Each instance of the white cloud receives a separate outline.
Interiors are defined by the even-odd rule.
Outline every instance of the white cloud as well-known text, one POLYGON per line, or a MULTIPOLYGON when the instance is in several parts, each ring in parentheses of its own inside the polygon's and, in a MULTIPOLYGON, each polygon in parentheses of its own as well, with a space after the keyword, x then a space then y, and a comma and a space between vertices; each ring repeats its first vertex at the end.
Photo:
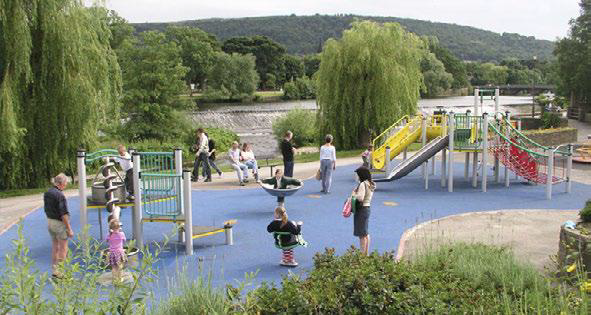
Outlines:
POLYGON ((501 33, 505 32, 516 33, 552 40, 566 35, 568 30, 568 21, 579 15, 578 0, 495 0, 491 1, 481 0, 356 0, 315 0, 206 0, 107 0, 107 6, 115 10, 122 16, 132 22, 158 22, 187 20, 217 17, 234 17, 280 15, 288 15, 294 13, 299 15, 349 13, 353 14, 403 17, 468 25, 501 33))

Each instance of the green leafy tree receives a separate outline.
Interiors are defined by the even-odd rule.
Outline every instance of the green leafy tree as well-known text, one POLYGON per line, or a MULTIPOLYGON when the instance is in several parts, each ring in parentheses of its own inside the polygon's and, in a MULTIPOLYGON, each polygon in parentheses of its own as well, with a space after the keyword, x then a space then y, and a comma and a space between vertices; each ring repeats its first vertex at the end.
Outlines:
POLYGON ((304 73, 308 78, 312 78, 319 68, 321 58, 321 54, 314 54, 310 55, 306 55, 303 57, 304 69, 304 73))
POLYGON ((499 66, 492 63, 482 63, 472 62, 467 64, 467 69, 470 77, 471 77, 470 81, 472 85, 476 86, 485 85, 499 85, 506 84, 508 76, 508 71, 509 69, 505 66, 499 66))
POLYGON ((322 134, 330 133, 334 135, 336 145, 343 149, 356 148, 369 141, 370 134, 377 134, 405 114, 415 114, 420 90, 423 85, 420 64, 420 60, 424 53, 422 41, 416 36, 407 32, 397 23, 387 23, 383 25, 368 21, 353 22, 351 30, 345 31, 341 40, 330 39, 325 43, 319 71, 316 75, 317 85, 317 100, 319 107, 318 126, 322 134))
POLYGON ((429 50, 435 55, 437 59, 443 63, 446 72, 450 73, 453 77, 453 81, 450 88, 456 89, 463 88, 469 86, 469 83, 465 64, 458 58, 451 53, 451 51, 441 45, 436 37, 427 37, 427 41, 429 46, 429 50))
POLYGON ((118 15, 116 11, 110 9, 107 13, 107 23, 111 32, 110 44, 112 49, 116 51, 120 49, 125 45, 129 43, 133 40, 134 27, 128 23, 125 19, 118 15))
POLYGON ((285 82, 289 81, 294 80, 303 76, 304 76, 304 64, 301 58, 297 56, 291 55, 285 55, 284 58, 285 76, 284 80, 285 82))
POLYGON ((283 85, 285 68, 283 58, 286 52, 284 47, 265 36, 258 36, 245 37, 247 36, 229 38, 223 43, 222 50, 227 53, 251 54, 256 57, 256 69, 261 81, 260 82, 260 87, 266 87, 269 79, 268 74, 272 74, 277 81, 274 85, 283 85))
POLYGON ((235 53, 229 54, 222 52, 218 52, 215 56, 214 64, 208 76, 208 84, 205 93, 206 98, 215 99, 221 99, 240 100, 252 98, 256 89, 258 81, 258 75, 255 69, 255 57, 249 54, 243 55, 235 53))
POLYGON ((184 131, 186 124, 184 116, 178 111, 187 109, 190 104, 186 101, 180 98, 180 94, 186 92, 186 87, 184 79, 188 69, 182 65, 182 60, 180 56, 180 49, 176 43, 167 40, 164 33, 153 31, 141 33, 139 42, 129 47, 124 51, 122 64, 124 76, 124 104, 123 108, 129 119, 122 127, 128 139, 134 141, 149 139, 156 139, 162 141, 181 135, 184 131))
POLYGON ((183 65, 189 68, 185 80, 187 84, 195 84, 201 88, 203 88, 208 73, 213 65, 215 57, 215 52, 220 50, 218 42, 214 36, 194 27, 187 27, 171 26, 166 29, 166 34, 168 39, 176 43, 180 48, 180 54, 182 59, 183 65))
POLYGON ((591 76, 591 0, 581 0, 580 3, 581 12, 580 16, 570 21, 570 31, 569 36, 558 41, 554 53, 557 57, 558 61, 557 71, 559 80, 558 81, 560 89, 564 94, 572 94, 577 102, 586 103, 591 109, 591 76))
POLYGON ((78 0, 0 0, 0 129, 2 133, 0 140, 0 189, 44 186, 58 172, 66 170, 72 173, 75 168, 76 150, 81 147, 91 147, 95 142, 99 128, 118 119, 119 101, 121 90, 121 74, 116 55, 110 47, 111 34, 106 23, 107 17, 104 8, 87 8, 78 0))
POLYGON ((423 96, 430 97, 441 95, 446 91, 451 88, 454 81, 453 75, 445 71, 444 65, 432 52, 426 52, 421 61, 421 70, 423 74, 425 87, 423 96))

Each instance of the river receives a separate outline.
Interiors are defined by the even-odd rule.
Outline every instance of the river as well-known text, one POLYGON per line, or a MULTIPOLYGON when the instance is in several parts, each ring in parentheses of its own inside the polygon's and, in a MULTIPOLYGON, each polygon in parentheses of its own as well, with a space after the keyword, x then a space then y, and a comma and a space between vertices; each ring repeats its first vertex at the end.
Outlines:
MULTIPOLYGON (((296 109, 317 110, 316 100, 303 100, 301 101, 294 101, 270 103, 240 104, 222 104, 203 106, 199 111, 191 113, 193 120, 200 125, 215 127, 221 127, 233 130, 240 136, 242 142, 252 143, 253 149, 258 156, 275 156, 277 152, 277 143, 272 134, 272 124, 274 120, 286 114, 289 110, 296 109)), ((421 99, 418 104, 419 111, 430 114, 440 106, 449 111, 460 112, 464 113, 468 109, 473 110, 474 96, 465 96, 461 97, 452 97, 428 99, 421 99)), ((523 115, 531 113, 532 98, 527 96, 500 96, 500 112, 508 111, 515 115, 523 115)), ((483 110, 490 113, 494 113, 494 101, 486 98, 479 109, 480 114, 483 110)))

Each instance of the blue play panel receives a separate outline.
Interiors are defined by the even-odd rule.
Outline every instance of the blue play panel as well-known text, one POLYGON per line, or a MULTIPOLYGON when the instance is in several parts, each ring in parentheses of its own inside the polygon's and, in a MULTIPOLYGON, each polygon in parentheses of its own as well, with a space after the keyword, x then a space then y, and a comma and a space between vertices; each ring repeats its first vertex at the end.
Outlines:
MULTIPOLYGON (((295 257, 300 265, 294 269, 279 266, 280 251, 274 247, 272 236, 266 232, 266 226, 271 221, 276 200, 262 189, 215 191, 192 191, 193 225, 219 225, 227 219, 237 219, 238 223, 234 227, 234 246, 226 246, 224 233, 195 240, 194 244, 195 254, 190 257, 184 256, 184 244, 170 243, 158 264, 160 280, 154 289, 155 295, 160 296, 166 293, 167 277, 173 277, 183 264, 187 264, 189 270, 193 275, 201 267, 214 273, 213 285, 220 286, 244 279, 245 273, 258 271, 255 282, 267 281, 279 283, 281 276, 291 272, 304 273, 313 266, 313 255, 327 247, 335 248, 337 253, 342 253, 353 245, 358 246, 358 239, 353 236, 353 218, 343 218, 341 214, 343 202, 355 185, 353 171, 356 166, 338 167, 334 174, 331 192, 328 196, 320 193, 320 182, 313 179, 307 181, 301 191, 286 199, 286 206, 290 220, 303 220, 303 236, 309 243, 309 248, 295 248, 295 257)), ((465 212, 510 209, 580 209, 589 196, 591 186, 573 182, 572 194, 564 194, 564 184, 555 186, 552 201, 545 200, 545 186, 525 185, 512 178, 510 189, 495 183, 490 176, 487 194, 471 187, 469 182, 463 179, 463 164, 455 164, 454 193, 448 193, 446 188, 441 188, 439 175, 430 176, 429 191, 425 191, 419 169, 397 182, 379 183, 373 199, 369 227, 371 238, 370 250, 395 251, 403 231, 421 222, 465 212), (397 206, 387 206, 383 202, 394 202, 397 206)), ((39 209, 24 219, 24 233, 30 247, 30 254, 41 271, 49 271, 50 259, 50 242, 43 209, 39 209)), ((164 234, 169 234, 174 228, 173 224, 163 223, 144 223, 144 242, 162 242, 164 234)), ((18 234, 15 226, 0 236, 0 255, 12 250, 10 240, 18 234)), ((75 232, 80 231, 79 221, 78 198, 70 198, 68 202, 75 232)), ((122 210, 122 221, 126 235, 131 239, 131 212, 129 208, 122 210)), ((90 235, 99 238, 97 210, 89 210, 89 223, 94 225, 90 235)), ((103 223, 107 213, 103 211, 103 223)), ((0 266, 6 263, 1 259, 0 266)))

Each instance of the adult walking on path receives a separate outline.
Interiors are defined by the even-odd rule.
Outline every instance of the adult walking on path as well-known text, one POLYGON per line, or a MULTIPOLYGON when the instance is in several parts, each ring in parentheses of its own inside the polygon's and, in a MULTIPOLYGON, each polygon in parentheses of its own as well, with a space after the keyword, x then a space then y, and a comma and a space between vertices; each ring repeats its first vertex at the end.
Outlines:
POLYGON ((370 213, 370 209, 373 193, 376 187, 375 183, 372 181, 371 174, 368 168, 362 166, 355 170, 359 183, 356 189, 352 193, 356 198, 356 209, 354 215, 354 236, 359 237, 360 243, 360 248, 363 254, 367 255, 369 251, 370 236, 368 230, 368 224, 370 213))
POLYGON ((283 139, 280 145, 281 152, 283 157, 284 171, 285 176, 289 177, 293 177, 294 164, 294 160, 295 148, 291 142, 293 137, 293 133, 288 130, 285 134, 283 139))
POLYGON ((329 194, 332 180, 332 171, 336 169, 336 149, 332 144, 333 136, 329 134, 325 136, 325 144, 321 146, 320 151, 320 167, 322 188, 321 192, 325 194, 329 194))
POLYGON ((211 182, 211 171, 209 163, 209 153, 208 138, 202 128, 198 128, 197 131, 197 147, 196 159, 194 164, 193 175, 192 181, 199 181, 199 168, 203 162, 203 169, 206 178, 204 182, 211 182))
POLYGON ((47 217, 49 234, 52 240, 51 257, 51 261, 52 277, 61 279, 62 275, 58 269, 59 264, 65 260, 68 250, 68 238, 73 237, 73 231, 70 224, 70 218, 66 199, 63 192, 68 183, 68 179, 62 172, 53 179, 54 186, 44 193, 44 209, 47 217))
MULTIPOLYGON (((216 145, 214 139, 210 138, 207 132, 205 132, 205 135, 208 139, 208 151, 209 149, 208 156, 208 160, 211 167, 212 168, 216 170, 220 178, 222 177, 222 172, 219 168, 215 163, 216 155, 216 145)), ((203 168, 202 176, 206 177, 205 168, 203 168)))

